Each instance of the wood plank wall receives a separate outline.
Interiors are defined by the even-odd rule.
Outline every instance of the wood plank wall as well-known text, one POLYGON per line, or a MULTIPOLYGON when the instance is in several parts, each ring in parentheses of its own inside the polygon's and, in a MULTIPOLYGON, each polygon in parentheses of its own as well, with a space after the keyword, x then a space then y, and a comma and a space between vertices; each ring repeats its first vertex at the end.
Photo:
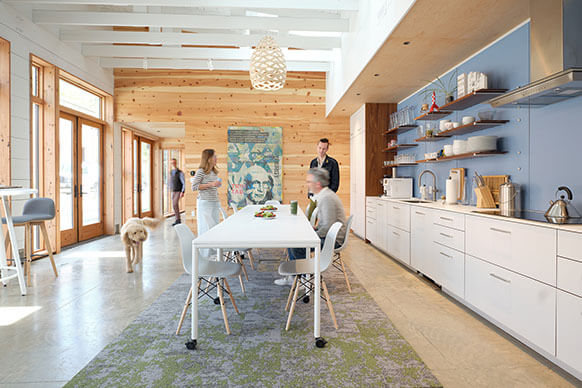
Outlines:
MULTIPOLYGON (((288 73, 286 87, 276 92, 262 92, 252 89, 247 72, 237 71, 151 70, 131 69, 117 69, 115 73, 115 120, 122 122, 142 121, 161 122, 185 122, 186 136, 182 139, 164 139, 163 148, 170 148, 175 144, 176 148, 184 147, 184 170, 188 179, 188 172, 198 167, 202 150, 206 148, 215 148, 219 157, 219 175, 225 182, 227 177, 226 153, 227 141, 227 130, 229 126, 283 126, 283 201, 298 199, 301 206, 306 204, 305 174, 311 159, 315 158, 318 139, 328 137, 331 143, 329 155, 337 159, 340 165, 340 187, 338 193, 344 204, 347 214, 349 214, 349 115, 325 118, 325 73, 309 72, 298 72, 288 73)), ((186 216, 194 209, 196 195, 190 190, 186 190, 186 216)), ((226 188, 220 191, 222 207, 226 207, 226 188)))
POLYGON ((3 168, 0 168, 0 184, 11 185, 11 169, 10 138, 11 134, 10 93, 10 43, 6 40, 0 38, 0 164, 3 168))

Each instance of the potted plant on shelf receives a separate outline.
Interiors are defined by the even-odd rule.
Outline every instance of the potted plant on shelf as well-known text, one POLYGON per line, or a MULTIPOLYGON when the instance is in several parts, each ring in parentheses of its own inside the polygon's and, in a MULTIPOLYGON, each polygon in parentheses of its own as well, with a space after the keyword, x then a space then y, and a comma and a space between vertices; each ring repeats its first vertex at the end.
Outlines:
POLYGON ((454 95, 457 89, 457 72, 455 71, 450 74, 450 75, 446 81, 437 76, 435 81, 430 82, 429 86, 421 92, 422 97, 425 102, 434 92, 438 95, 443 95, 444 97, 445 104, 451 103, 454 99, 454 95))

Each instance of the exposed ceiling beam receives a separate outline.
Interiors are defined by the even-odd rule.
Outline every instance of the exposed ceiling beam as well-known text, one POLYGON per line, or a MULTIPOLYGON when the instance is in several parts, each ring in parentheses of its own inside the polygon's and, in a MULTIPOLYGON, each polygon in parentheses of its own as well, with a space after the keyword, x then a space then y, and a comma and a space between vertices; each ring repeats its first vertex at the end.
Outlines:
MULTIPOLYGON (((169 59, 148 59, 124 58, 99 58, 99 64, 105 68, 122 68, 175 69, 209 70, 209 64, 207 60, 191 60, 169 59)), ((287 61, 287 71, 313 71, 324 72, 329 71, 329 63, 325 62, 313 62, 287 61)), ((238 61, 212 60, 212 68, 215 70, 238 70, 249 71, 249 60, 238 61)))
POLYGON ((330 11, 349 11, 354 12, 358 10, 358 0, 249 0, 146 0, 4 0, 8 3, 27 3, 47 5, 65 5, 69 4, 78 5, 93 5, 126 6, 131 5, 142 6, 193 7, 224 8, 265 9, 319 10, 330 11))
POLYGON ((232 16, 192 15, 161 14, 116 12, 85 12, 34 10, 33 15, 33 22, 37 24, 53 25, 86 26, 127 26, 185 28, 208 29, 239 29, 262 30, 283 30, 341 32, 349 32, 349 20, 345 18, 302 18, 280 17, 232 16))
MULTIPOLYGON (((207 59, 238 60, 246 60, 250 59, 252 53, 252 49, 248 48, 228 49, 224 48, 197 48, 175 47, 146 46, 92 45, 87 45, 82 48, 82 52, 84 56, 107 57, 125 57, 129 58, 133 57, 191 59, 207 59)), ((282 49, 286 60, 293 61, 331 61, 333 52, 324 50, 294 50, 282 49)))
MULTIPOLYGON (((251 46, 255 46, 264 35, 221 34, 199 33, 176 33, 113 31, 78 29, 80 30, 75 30, 61 31, 60 35, 60 39, 65 42, 76 43, 119 43, 196 45, 251 46)), ((341 38, 337 37, 308 37, 288 35, 286 36, 275 36, 277 43, 282 47, 291 47, 305 49, 329 49, 341 47, 341 38)))

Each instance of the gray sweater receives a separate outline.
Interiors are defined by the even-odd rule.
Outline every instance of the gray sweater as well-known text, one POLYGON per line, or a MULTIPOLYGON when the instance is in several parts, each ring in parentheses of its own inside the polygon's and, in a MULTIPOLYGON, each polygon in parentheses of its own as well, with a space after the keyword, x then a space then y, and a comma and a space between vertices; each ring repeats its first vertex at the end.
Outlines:
POLYGON ((344 240, 346 232, 346 220, 343 205, 337 194, 325 186, 325 188, 312 198, 317 200, 318 215, 318 224, 317 233, 321 238, 325 238, 330 227, 336 222, 341 222, 343 225, 338 234, 336 241, 341 244, 344 240))

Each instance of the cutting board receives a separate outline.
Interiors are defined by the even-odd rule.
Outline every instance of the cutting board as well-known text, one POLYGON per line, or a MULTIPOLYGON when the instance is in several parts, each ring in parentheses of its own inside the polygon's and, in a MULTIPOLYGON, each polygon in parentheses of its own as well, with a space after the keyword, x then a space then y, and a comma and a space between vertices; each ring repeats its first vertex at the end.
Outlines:
POLYGON ((458 198, 459 201, 464 201, 465 197, 465 169, 463 168, 452 168, 450 171, 450 176, 453 181, 457 182, 458 192, 459 193, 458 198))

